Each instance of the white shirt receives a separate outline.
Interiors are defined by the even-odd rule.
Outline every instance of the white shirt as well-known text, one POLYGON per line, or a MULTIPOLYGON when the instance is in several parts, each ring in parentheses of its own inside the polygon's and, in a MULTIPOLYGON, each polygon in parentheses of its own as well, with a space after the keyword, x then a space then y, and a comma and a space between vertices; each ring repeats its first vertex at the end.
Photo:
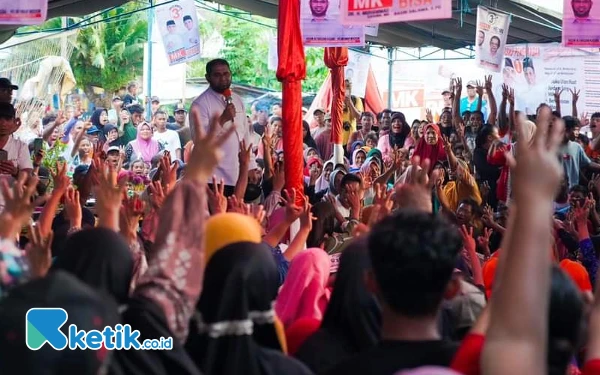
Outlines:
POLYGON ((183 34, 184 36, 184 43, 186 48, 188 49, 194 47, 199 44, 199 35, 197 31, 193 29, 192 30, 188 30, 183 34))
MULTIPOLYGON (((21 141, 16 139, 11 134, 6 144, 2 149, 6 151, 8 155, 7 160, 12 162, 20 170, 33 169, 31 158, 29 152, 28 145, 21 141)), ((0 179, 6 180, 11 185, 16 181, 12 176, 4 174, 0 174, 0 179)), ((5 203, 4 198, 0 192, 0 212, 4 210, 5 203)))
POLYGON ((164 36, 164 40, 165 48, 167 52, 171 52, 184 48, 184 45, 182 37, 178 34, 167 34, 164 36))
MULTIPOLYGON (((219 164, 215 170, 215 174, 218 180, 222 178, 227 186, 235 186, 239 175, 239 162, 238 158, 239 148, 239 143, 243 138, 248 146, 253 141, 247 124, 245 108, 242 100, 238 95, 233 93, 232 96, 232 101, 236 109, 236 113, 233 124, 237 130, 222 144, 223 157, 219 164)), ((196 107, 200 113, 201 126, 204 132, 208 132, 211 120, 216 116, 220 116, 226 108, 226 104, 224 96, 209 88, 194 100, 191 107, 196 107)), ((190 110, 190 116, 189 118, 192 137, 194 137, 195 121, 190 110)), ((220 131, 221 133, 232 125, 231 121, 224 124, 220 131)))
POLYGON ((153 138, 163 145, 164 149, 170 152, 172 160, 176 158, 176 151, 182 149, 181 142, 179 136, 177 132, 173 130, 166 129, 166 131, 161 133, 157 129, 153 134, 153 138))

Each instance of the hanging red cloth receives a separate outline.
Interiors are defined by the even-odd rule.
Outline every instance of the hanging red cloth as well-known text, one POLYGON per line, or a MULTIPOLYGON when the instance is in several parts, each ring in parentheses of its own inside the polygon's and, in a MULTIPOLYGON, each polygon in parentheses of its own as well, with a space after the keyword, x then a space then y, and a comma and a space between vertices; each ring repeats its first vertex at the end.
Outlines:
POLYGON ((332 124, 331 141, 334 145, 340 145, 341 148, 342 140, 343 114, 343 106, 345 95, 345 89, 344 68, 348 62, 348 51, 346 47, 326 47, 324 54, 324 62, 331 72, 331 83, 333 96, 331 106, 331 118, 332 124))
POLYGON ((282 83, 282 103, 283 133, 284 169, 287 189, 295 188, 297 193, 299 203, 304 189, 304 184, 302 172, 304 167, 303 162, 302 94, 302 81, 306 75, 305 57, 300 26, 300 2, 296 0, 279 1, 278 16, 278 67, 276 75, 278 80, 282 83))

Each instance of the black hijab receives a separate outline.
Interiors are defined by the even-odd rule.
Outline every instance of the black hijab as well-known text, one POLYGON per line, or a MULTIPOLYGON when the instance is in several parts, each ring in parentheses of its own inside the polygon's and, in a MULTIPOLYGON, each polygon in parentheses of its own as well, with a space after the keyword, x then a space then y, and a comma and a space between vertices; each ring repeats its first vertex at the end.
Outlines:
POLYGON ((90 122, 95 126, 100 130, 100 140, 104 142, 106 139, 104 130, 104 126, 100 122, 100 117, 103 112, 107 112, 108 111, 104 108, 96 108, 96 109, 92 114, 90 118, 90 122))
POLYGON ((308 148, 313 148, 316 150, 318 149, 316 143, 311 134, 310 129, 308 122, 304 121, 303 122, 303 130, 307 132, 306 136, 303 139, 303 143, 307 145, 308 148))
MULTIPOLYGON (((114 326, 120 322, 116 304, 110 297, 96 291, 67 272, 57 271, 48 274, 45 278, 34 280, 12 289, 10 294, 0 302, 0 374, 36 375, 55 374, 70 374, 95 375, 103 372, 105 366, 109 363, 114 352, 102 350, 70 350, 68 347, 61 351, 53 349, 47 342, 37 350, 31 350, 26 345, 26 329, 25 318, 30 308, 43 307, 63 308, 68 313, 68 320, 61 326, 61 331, 68 336, 68 328, 72 323, 80 330, 102 330, 107 326, 114 326)), ((31 316, 28 322, 29 327, 37 327, 36 318, 31 316)))
POLYGON ((391 121, 392 123, 396 120, 400 120, 401 126, 402 127, 400 133, 394 133, 392 125, 390 128, 389 137, 390 146, 394 149, 395 147, 402 148, 408 135, 410 134, 410 127, 406 121, 404 114, 400 112, 397 112, 393 114, 391 121))
POLYGON ((298 351, 295 356, 317 373, 324 373, 328 369, 353 355, 376 345, 380 341, 381 318, 380 308, 372 294, 368 291, 364 282, 364 274, 370 265, 365 239, 358 239, 351 242, 342 253, 333 291, 319 330, 305 341, 298 351))
POLYGON ((101 290, 113 296, 120 305, 127 302, 133 270, 133 261, 129 247, 122 237, 117 233, 111 230, 103 228, 84 229, 74 234, 67 239, 64 248, 56 259, 52 267, 53 270, 63 270, 71 273, 95 289, 101 290))
POLYGON ((263 244, 243 242, 230 245, 216 252, 210 259, 205 269, 202 294, 198 303, 196 313, 190 324, 190 333, 186 347, 190 356, 205 373, 213 375, 238 374, 252 375, 267 374, 284 374, 308 373, 302 365, 281 353, 281 348, 274 325, 274 317, 273 302, 277 294, 279 277, 276 264, 269 248, 263 244))

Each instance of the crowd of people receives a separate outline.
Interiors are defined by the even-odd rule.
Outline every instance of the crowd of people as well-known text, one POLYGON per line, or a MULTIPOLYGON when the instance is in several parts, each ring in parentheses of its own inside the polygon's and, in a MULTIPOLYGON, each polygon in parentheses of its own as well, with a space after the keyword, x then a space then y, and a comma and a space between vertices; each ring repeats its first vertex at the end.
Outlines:
POLYGON ((494 99, 492 77, 466 83, 466 97, 459 77, 443 93, 445 107, 435 122, 431 111, 409 124, 403 113, 386 110, 376 114, 365 111, 360 98, 346 97, 344 108, 344 162, 334 159, 329 110, 317 108, 303 125, 304 189, 286 189, 282 135, 285 127, 280 108, 257 103, 248 115, 241 97, 229 93, 232 77, 228 62, 219 58, 206 64, 206 78, 210 86, 187 110, 181 104, 175 108, 173 124, 155 97, 149 119, 137 101, 135 84, 125 98, 114 97, 112 109, 96 108, 88 123, 77 108, 43 117, 43 131, 26 141, 13 135, 21 125, 10 98, 17 86, 0 78, 0 374, 328 374, 427 374, 600 374, 600 289, 597 278, 600 220, 600 112, 578 118, 576 88, 571 116, 560 112, 560 91, 556 91, 556 108, 542 102, 533 118, 515 109, 515 91, 504 85, 499 100, 494 99), (140 332, 140 339, 174 338, 171 350, 56 350, 48 345, 32 351, 26 344, 25 314, 35 307, 58 307, 68 311, 68 323, 86 331, 125 323, 140 332))

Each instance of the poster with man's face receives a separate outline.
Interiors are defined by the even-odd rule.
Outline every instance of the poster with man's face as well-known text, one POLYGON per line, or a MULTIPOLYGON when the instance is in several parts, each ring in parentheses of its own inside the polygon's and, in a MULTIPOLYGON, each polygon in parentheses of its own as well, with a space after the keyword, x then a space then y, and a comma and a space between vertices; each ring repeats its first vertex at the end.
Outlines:
POLYGON ((489 71, 496 72, 500 72, 502 67, 504 51, 508 34, 508 30, 510 19, 507 14, 496 12, 484 7, 479 6, 478 9, 476 37, 475 43, 476 55, 476 60, 479 66, 489 71))
POLYGON ((363 46, 365 43, 365 28, 362 26, 343 26, 340 21, 339 0, 301 0, 301 24, 304 46, 325 47, 350 46, 363 46))
POLYGON ((563 45, 573 47, 600 47, 600 4, 596 4, 591 0, 564 0, 563 11, 564 15, 562 29, 562 39, 563 45))
POLYGON ((156 21, 160 32, 170 65, 194 60, 200 57, 201 44, 198 26, 198 22, 194 0, 180 0, 178 1, 158 6, 156 12, 156 21))

